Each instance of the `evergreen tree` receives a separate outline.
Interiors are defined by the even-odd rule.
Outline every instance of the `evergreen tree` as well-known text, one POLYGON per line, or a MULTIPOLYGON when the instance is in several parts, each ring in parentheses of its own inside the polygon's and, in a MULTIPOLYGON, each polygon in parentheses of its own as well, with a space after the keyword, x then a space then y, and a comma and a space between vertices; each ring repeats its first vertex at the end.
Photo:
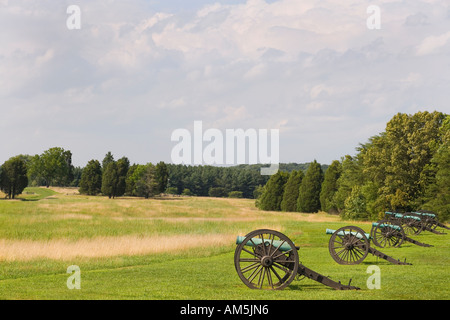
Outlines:
POLYGON ((166 190, 168 182, 169 177, 169 173, 167 165, 162 161, 156 165, 155 170, 155 176, 157 184, 157 189, 158 193, 164 193, 166 190))
POLYGON ((260 209, 264 210, 277 211, 281 211, 281 202, 283 198, 284 189, 286 184, 289 177, 288 173, 283 171, 279 171, 275 174, 270 176, 269 180, 264 187, 264 190, 262 194, 257 203, 260 209))
POLYGON ((297 201, 299 193, 299 189, 304 176, 303 171, 299 171, 293 170, 290 175, 287 181, 281 204, 281 211, 293 212, 297 210, 297 201))
POLYGON ((79 186, 81 179, 83 168, 76 166, 78 167, 73 167, 73 179, 70 184, 71 187, 79 187, 79 186))
POLYGON ((320 211, 320 196, 321 186, 323 178, 323 172, 319 163, 315 159, 308 168, 304 178, 302 180, 299 190, 299 195, 297 203, 297 211, 302 212, 314 213, 320 211))
POLYGON ((114 162, 114 158, 111 152, 112 151, 108 151, 103 160, 102 161, 102 170, 104 171, 109 163, 114 162))
POLYGON ((337 182, 341 174, 342 168, 341 163, 335 159, 330 166, 326 169, 324 176, 324 180, 322 184, 320 196, 321 210, 330 213, 337 213, 337 207, 333 200, 334 196, 338 189, 337 182))
POLYGON ((13 157, 6 161, 4 163, 1 167, 1 173, 0 182, 1 180, 0 188, 10 199, 14 199, 16 195, 20 195, 28 184, 27 171, 26 163, 18 156, 13 157))
POLYGON ((127 157, 122 157, 121 159, 117 160, 116 165, 117 163, 117 176, 118 182, 117 180, 116 196, 123 196, 126 190, 126 179, 127 175, 130 165, 130 163, 127 157))
POLYGON ((101 189, 102 193, 110 198, 115 198, 117 194, 117 187, 119 179, 119 177, 118 170, 116 162, 109 162, 106 166, 103 171, 102 180, 102 187, 101 189))
POLYGON ((96 195, 101 192, 102 184, 102 169, 99 160, 90 160, 82 172, 80 181, 79 185, 79 192, 82 194, 92 195, 96 195))

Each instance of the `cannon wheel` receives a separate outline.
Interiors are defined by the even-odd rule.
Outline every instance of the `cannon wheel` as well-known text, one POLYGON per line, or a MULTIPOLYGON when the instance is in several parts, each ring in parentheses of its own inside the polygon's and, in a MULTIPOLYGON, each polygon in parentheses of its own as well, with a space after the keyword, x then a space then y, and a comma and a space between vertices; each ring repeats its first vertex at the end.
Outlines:
POLYGON ((368 254, 370 243, 362 229, 354 226, 346 226, 335 231, 332 235, 329 241, 329 251, 333 259, 339 264, 348 265, 358 264, 362 262, 368 254))
POLYGON ((429 228, 427 229, 436 230, 437 227, 439 222, 437 218, 434 218, 428 217, 424 219, 424 223, 425 227, 424 229, 429 228))
POLYGON ((291 283, 297 274, 299 263, 298 251, 293 243, 288 237, 281 233, 276 231, 265 229, 261 229, 253 231, 246 235, 244 240, 236 248, 234 258, 235 268, 240 278, 249 288, 256 289, 269 289, 278 290, 283 289, 291 283), (281 245, 275 246, 274 241, 281 241, 276 243, 286 244, 292 249, 282 250, 281 245), (255 241, 255 237, 259 242, 255 241))
POLYGON ((423 217, 424 217, 426 227, 430 228, 428 229, 436 230, 436 229, 439 224, 439 219, 435 212, 423 210, 419 210, 418 212, 423 214, 424 213, 430 213, 435 215, 434 217, 421 215, 423 217))
POLYGON ((401 223, 403 228, 406 235, 417 235, 421 233, 424 227, 424 225, 422 221, 418 222, 418 221, 412 218, 402 218, 402 219, 401 223))
POLYGON ((400 247, 403 242, 405 238, 405 233, 402 227, 398 224, 392 222, 388 220, 381 220, 377 222, 379 226, 372 226, 371 232, 370 234, 372 238, 373 243, 377 246, 382 248, 387 247, 400 247), (391 227, 394 226, 401 229, 397 230, 391 227), (381 228, 380 225, 384 225, 381 228))

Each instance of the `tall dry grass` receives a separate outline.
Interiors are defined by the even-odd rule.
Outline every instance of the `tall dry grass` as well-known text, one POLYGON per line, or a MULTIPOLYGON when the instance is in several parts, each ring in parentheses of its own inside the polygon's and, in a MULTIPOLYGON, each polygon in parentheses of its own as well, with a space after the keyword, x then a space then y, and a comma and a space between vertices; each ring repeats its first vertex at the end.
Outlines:
POLYGON ((62 240, 37 241, 25 240, 0 240, 0 261, 28 261, 41 258, 45 258, 59 260, 69 260, 80 257, 89 258, 96 258, 126 255, 140 255, 167 252, 178 252, 195 248, 209 248, 207 247, 230 245, 236 239, 236 235, 232 234, 211 234, 207 235, 183 235, 142 237, 134 236, 100 237, 93 239, 82 239, 74 241, 62 240))

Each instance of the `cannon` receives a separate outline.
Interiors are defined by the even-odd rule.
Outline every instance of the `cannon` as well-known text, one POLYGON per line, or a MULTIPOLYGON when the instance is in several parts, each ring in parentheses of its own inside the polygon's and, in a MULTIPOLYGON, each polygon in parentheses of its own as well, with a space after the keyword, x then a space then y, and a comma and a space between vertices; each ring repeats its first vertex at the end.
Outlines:
POLYGON ((375 245, 382 248, 387 247, 399 247, 406 241, 422 247, 431 247, 432 245, 420 242, 411 238, 406 235, 404 230, 402 226, 391 221, 387 219, 372 223, 372 229, 371 227, 370 237, 375 245))
POLYGON ((418 210, 420 211, 415 211, 410 213, 412 214, 420 217, 423 222, 431 229, 435 230, 438 226, 445 229, 450 230, 450 227, 449 227, 444 224, 440 222, 437 214, 431 211, 422 210, 418 210))
POLYGON ((331 234, 329 242, 329 252, 333 259, 338 263, 344 265, 353 265, 361 263, 366 258, 369 253, 397 265, 411 265, 410 263, 400 261, 389 256, 370 246, 370 241, 371 237, 370 234, 364 232, 361 228, 354 226, 346 226, 336 230, 326 229, 326 234, 331 234))
POLYGON ((385 218, 390 221, 397 224, 402 226, 406 234, 410 235, 412 234, 416 235, 420 234, 423 230, 424 225, 421 220, 417 215, 392 212, 385 212, 385 218))
POLYGON ((306 277, 337 290, 357 290, 360 288, 350 285, 351 278, 348 285, 344 285, 314 271, 306 267, 299 262, 299 247, 294 244, 287 236, 275 230, 263 229, 251 231, 245 236, 238 236, 236 240, 236 247, 234 257, 235 268, 239 277, 246 286, 252 289, 259 289, 280 290, 286 288, 297 276, 297 279, 306 277))
POLYGON ((389 212, 385 212, 385 218, 398 224, 402 225, 405 231, 405 233, 409 235, 412 234, 418 235, 423 231, 428 231, 437 234, 445 234, 435 229, 436 229, 437 224, 435 224, 429 215, 425 216, 421 214, 409 212, 405 213, 389 212))

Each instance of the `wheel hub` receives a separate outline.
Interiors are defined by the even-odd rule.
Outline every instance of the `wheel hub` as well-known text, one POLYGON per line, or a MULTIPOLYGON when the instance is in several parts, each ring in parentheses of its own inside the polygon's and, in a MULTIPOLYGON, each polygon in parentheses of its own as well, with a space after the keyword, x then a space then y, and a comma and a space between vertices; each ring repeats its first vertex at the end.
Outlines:
POLYGON ((262 266, 266 267, 267 268, 271 266, 272 266, 273 262, 273 261, 272 257, 268 256, 264 256, 263 258, 262 256, 261 262, 262 266))

